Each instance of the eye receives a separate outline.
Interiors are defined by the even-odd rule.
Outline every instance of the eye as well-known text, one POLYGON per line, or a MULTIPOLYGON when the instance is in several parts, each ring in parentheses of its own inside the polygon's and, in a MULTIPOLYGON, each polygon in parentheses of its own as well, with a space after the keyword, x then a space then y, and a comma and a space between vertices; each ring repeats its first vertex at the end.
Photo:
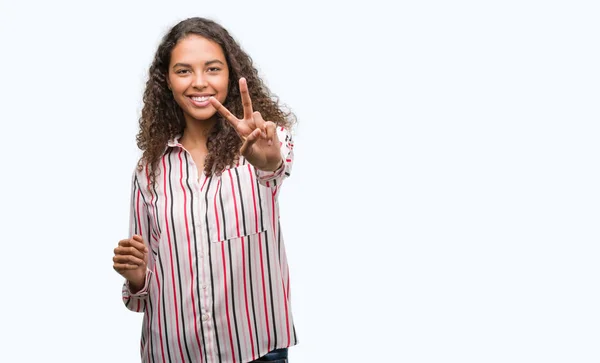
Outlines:
POLYGON ((207 69, 209 73, 210 72, 212 73, 217 72, 221 70, 221 68, 215 67, 211 67, 207 69))
POLYGON ((176 70, 175 73, 178 74, 182 74, 189 73, 189 70, 185 69, 178 69, 180 70, 176 70))

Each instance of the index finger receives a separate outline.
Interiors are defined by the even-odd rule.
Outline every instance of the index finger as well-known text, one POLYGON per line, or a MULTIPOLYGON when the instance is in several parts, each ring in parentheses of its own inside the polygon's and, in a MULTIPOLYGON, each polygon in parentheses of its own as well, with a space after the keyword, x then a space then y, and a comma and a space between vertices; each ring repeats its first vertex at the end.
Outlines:
POLYGON ((239 121, 233 114, 214 97, 210 96, 209 100, 214 108, 226 119, 227 119, 234 128, 237 128, 239 121))
POLYGON ((252 104, 248 89, 247 82, 245 78, 240 78, 239 85, 244 114, 244 120, 252 120, 253 111, 252 104))

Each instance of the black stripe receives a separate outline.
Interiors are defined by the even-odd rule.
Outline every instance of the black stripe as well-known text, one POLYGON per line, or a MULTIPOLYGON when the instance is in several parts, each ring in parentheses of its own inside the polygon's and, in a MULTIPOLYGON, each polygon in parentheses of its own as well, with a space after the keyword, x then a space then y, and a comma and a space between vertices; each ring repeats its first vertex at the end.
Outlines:
MULTIPOLYGON (((146 304, 146 309, 149 309, 145 312, 148 314, 148 327, 152 327, 152 305, 150 293, 145 300, 146 304)), ((150 352, 150 358, 154 363, 154 358, 152 354, 153 350, 153 346, 151 336, 152 329, 151 328, 147 330, 151 331, 148 335, 148 343, 150 352)), ((149 214, 147 214, 147 229, 148 229, 147 233, 150 234, 151 232, 151 226, 152 222, 149 214)), ((145 282, 150 286, 151 281, 145 282)), ((150 241, 148 241, 149 249, 150 251, 150 241)), ((142 192, 142 199, 144 197, 142 192)), ((145 198, 144 201, 145 204, 145 198)))
POLYGON ((235 171, 238 187, 238 191, 242 217, 243 235, 246 236, 247 234, 246 222, 245 213, 244 201, 242 195, 242 190, 238 168, 235 169, 235 171))
MULTIPOLYGON (((264 231, 265 227, 264 226, 264 218, 262 204, 262 199, 260 190, 260 186, 261 186, 258 181, 258 177, 256 176, 255 181, 258 198, 259 202, 259 206, 260 210, 259 215, 261 219, 260 221, 261 225, 261 231, 264 231)), ((255 174, 256 175, 256 171, 255 174)))
POLYGON ((292 324, 293 330, 294 343, 293 345, 297 344, 297 337, 296 333, 295 326, 296 325, 292 324))
POLYGON ((223 178, 221 178, 221 184, 219 185, 219 189, 218 191, 219 195, 219 199, 221 207, 222 224, 223 236, 222 240, 225 241, 228 239, 227 233, 226 222, 225 213, 225 209, 223 205, 222 191, 223 187, 223 178))
MULTIPOLYGON (((283 272, 283 269, 281 268, 282 258, 281 252, 282 254, 281 245, 281 240, 282 242, 281 233, 281 227, 280 222, 278 219, 277 226, 278 232, 277 234, 278 244, 279 260, 281 272, 283 272)), ((275 214, 275 211, 274 212, 275 214)))
MULTIPOLYGON (((137 174, 134 178, 133 184, 133 188, 131 198, 131 203, 133 215, 134 223, 134 233, 139 233, 138 228, 138 224, 137 220, 138 212, 136 206, 137 195, 138 189, 138 185, 137 174)), ((129 236, 130 238, 133 236, 129 236)))
POLYGON ((170 213, 172 230, 173 244, 175 252, 175 265, 177 273, 177 281, 179 289, 180 311, 182 329, 184 344, 188 359, 190 362, 192 361, 188 346, 185 322, 184 311, 182 284, 182 278, 180 268, 180 263, 178 251, 177 244, 176 226, 174 218, 174 210, 173 183, 172 179, 173 171, 171 160, 171 156, 175 153, 170 153, 168 158, 169 172, 168 177, 169 189, 171 204, 170 213))
POLYGON ((160 222, 159 214, 160 212, 158 208, 158 201, 159 195, 157 189, 157 182, 155 182, 154 185, 154 206, 156 221, 156 227, 158 230, 159 237, 160 236, 162 235, 162 228, 160 222))
POLYGON ((267 267, 269 284, 269 288, 272 317, 273 330, 274 342, 274 347, 277 347, 277 330, 275 316, 275 307, 273 295, 273 284, 272 280, 273 280, 271 272, 270 261, 270 257, 268 237, 268 233, 264 233, 264 237, 267 263, 267 267))
POLYGON ((239 361, 242 362, 241 351, 240 341, 239 334, 239 327, 237 321, 236 311, 235 304, 235 293, 234 295, 235 290, 233 274, 234 273, 233 268, 233 262, 231 248, 231 241, 228 241, 229 258, 230 262, 229 264, 230 268, 231 297, 232 307, 233 314, 234 324, 238 349, 238 353, 239 361))
MULTIPOLYGON (((186 183, 190 192, 190 206, 192 225, 193 236, 194 244, 195 257, 196 270, 195 268, 196 276, 196 292, 198 299, 198 311, 201 316, 202 312, 202 307, 200 291, 200 280, 199 271, 200 271, 198 263, 199 258, 197 258, 198 253, 196 229, 195 221, 194 208, 194 198, 193 189, 190 185, 189 180, 189 162, 188 158, 187 153, 184 153, 185 158, 186 162, 186 183)), ((203 351, 206 357, 206 343, 204 333, 203 325, 201 319, 200 323, 200 327, 202 339, 203 351)))
POLYGON ((247 242, 247 246, 246 250, 248 251, 248 267, 249 275, 251 300, 252 306, 252 310, 254 325, 254 334, 256 346, 256 352, 260 351, 259 342, 258 331, 256 314, 256 310, 253 289, 252 271, 251 254, 251 244, 250 242, 251 236, 247 236, 246 240, 247 242))
MULTIPOLYGON (((172 362, 170 350, 169 345, 169 341, 167 328, 166 309, 165 295, 163 291, 158 292, 162 295, 162 301, 163 329, 165 338, 164 340, 167 350, 167 356, 170 362, 172 362)), ((160 254, 157 255, 158 265, 160 270, 161 280, 163 283, 161 287, 164 291, 164 270, 162 262, 162 259, 160 254)))
POLYGON ((213 300, 212 309, 212 315, 213 323, 215 330, 215 335, 219 362, 221 362, 221 355, 219 339, 218 328, 215 316, 215 303, 214 305, 215 298, 214 279, 213 275, 212 260, 212 249, 213 243, 210 242, 211 240, 209 225, 209 219, 208 217, 209 213, 208 191, 210 190, 210 186, 213 177, 211 176, 208 182, 207 189, 205 195, 205 201, 206 205, 205 214, 205 218, 209 250, 208 255, 210 275, 211 280, 212 302, 213 300))
POLYGON ((148 303, 148 308, 147 312, 149 317, 148 320, 148 332, 149 330, 148 339, 149 348, 150 354, 149 352, 149 357, 153 363, 155 362, 154 356, 153 354, 154 350, 152 336, 152 331, 153 311, 152 300, 149 294, 147 299, 148 303))

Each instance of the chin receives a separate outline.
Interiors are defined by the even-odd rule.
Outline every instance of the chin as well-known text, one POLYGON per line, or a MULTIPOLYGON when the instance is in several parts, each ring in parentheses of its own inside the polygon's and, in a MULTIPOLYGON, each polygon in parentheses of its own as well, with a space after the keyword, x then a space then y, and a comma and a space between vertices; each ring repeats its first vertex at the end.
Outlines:
POLYGON ((188 115, 192 118, 197 121, 205 121, 209 120, 215 116, 216 114, 216 110, 212 112, 199 112, 189 113, 188 115))

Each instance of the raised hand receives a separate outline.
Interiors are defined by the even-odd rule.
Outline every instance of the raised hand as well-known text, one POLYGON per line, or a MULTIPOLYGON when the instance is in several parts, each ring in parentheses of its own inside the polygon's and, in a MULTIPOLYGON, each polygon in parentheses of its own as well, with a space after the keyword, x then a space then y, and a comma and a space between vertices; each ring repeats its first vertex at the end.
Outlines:
POLYGON ((244 141, 239 153, 253 165, 258 169, 266 171, 274 171, 281 165, 282 160, 276 128, 276 124, 271 121, 265 121, 259 112, 253 112, 251 99, 249 93, 247 84, 245 78, 239 79, 239 85, 244 114, 242 120, 236 117, 214 97, 209 98, 211 103, 221 115, 227 119, 244 141))
POLYGON ((113 268, 120 274, 129 281, 130 291, 134 293, 142 289, 145 283, 147 265, 148 251, 143 241, 142 237, 138 235, 134 235, 132 238, 119 241, 118 247, 114 249, 113 268))

